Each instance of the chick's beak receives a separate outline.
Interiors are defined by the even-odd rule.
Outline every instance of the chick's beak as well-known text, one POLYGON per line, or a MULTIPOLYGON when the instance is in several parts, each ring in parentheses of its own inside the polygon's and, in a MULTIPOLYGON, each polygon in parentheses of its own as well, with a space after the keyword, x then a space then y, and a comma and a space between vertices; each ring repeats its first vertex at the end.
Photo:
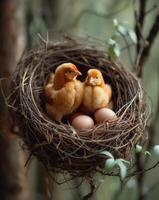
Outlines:
POLYGON ((78 77, 79 76, 83 74, 79 71, 77 70, 76 69, 75 73, 78 77))
POLYGON ((95 81, 94 80, 91 76, 89 79, 89 83, 91 84, 95 81))
POLYGON ((97 84, 96 79, 95 81, 93 77, 90 77, 88 81, 89 85, 96 86, 97 84))

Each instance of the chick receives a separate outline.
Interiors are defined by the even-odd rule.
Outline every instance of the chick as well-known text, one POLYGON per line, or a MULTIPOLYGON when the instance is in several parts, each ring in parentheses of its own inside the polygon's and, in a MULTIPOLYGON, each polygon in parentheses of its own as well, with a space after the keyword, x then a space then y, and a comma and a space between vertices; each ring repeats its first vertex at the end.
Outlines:
POLYGON ((107 84, 105 84, 104 79, 102 74, 99 70, 95 69, 92 69, 88 70, 86 79, 84 85, 84 95, 82 105, 82 110, 85 112, 90 113, 90 114, 95 112, 98 109, 103 108, 108 106, 109 108, 109 103, 111 100, 112 95, 112 91, 111 87, 107 84))
POLYGON ((77 80, 76 79, 77 76, 81 74, 75 65, 71 63, 65 63, 61 65, 56 68, 54 76, 53 74, 51 75, 47 84, 45 88, 46 110, 49 115, 53 118, 53 120, 60 122, 61 121, 63 116, 69 114, 70 114, 77 109, 80 105, 82 101, 84 88, 83 83, 77 80))
POLYGON ((54 83, 54 73, 51 73, 48 80, 46 85, 45 88, 45 99, 47 103, 51 103, 52 101, 51 95, 49 94, 51 94, 54 83))

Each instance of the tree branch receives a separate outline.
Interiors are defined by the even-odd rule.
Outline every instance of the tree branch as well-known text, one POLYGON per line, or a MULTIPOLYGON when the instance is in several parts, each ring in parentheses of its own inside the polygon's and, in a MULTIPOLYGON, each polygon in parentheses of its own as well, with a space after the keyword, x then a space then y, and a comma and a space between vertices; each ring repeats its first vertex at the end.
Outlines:
POLYGON ((145 19, 146 8, 146 4, 147 0, 140 0, 139 3, 139 14, 138 16, 136 10, 135 13, 135 17, 136 21, 135 28, 134 27, 137 38, 137 43, 136 47, 137 55, 140 51, 141 45, 141 38, 143 38, 142 35, 142 31, 145 19))
MULTIPOLYGON (((147 59, 149 55, 151 48, 158 33, 159 29, 159 12, 158 15, 157 15, 153 25, 152 26, 151 30, 150 30, 149 34, 146 39, 147 43, 147 44, 143 50, 142 54, 140 59, 139 66, 143 66, 143 65, 147 59)), ((138 73, 139 76, 141 76, 142 70, 141 72, 141 68, 138 73)))

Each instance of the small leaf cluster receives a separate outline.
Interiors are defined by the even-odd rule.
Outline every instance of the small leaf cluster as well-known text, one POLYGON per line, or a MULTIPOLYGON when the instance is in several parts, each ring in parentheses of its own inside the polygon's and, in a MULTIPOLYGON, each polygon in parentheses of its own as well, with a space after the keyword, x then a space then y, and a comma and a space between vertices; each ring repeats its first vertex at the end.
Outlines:
POLYGON ((108 50, 108 54, 109 56, 112 60, 115 59, 115 58, 120 56, 120 49, 119 45, 113 38, 109 38, 107 44, 108 42, 108 47, 109 45, 108 50))
POLYGON ((159 145, 157 145, 153 146, 151 154, 150 151, 144 150, 142 146, 138 144, 135 146, 135 152, 138 153, 142 153, 149 156, 153 156, 151 155, 153 154, 157 156, 159 156, 159 145))
POLYGON ((124 38, 124 40, 127 38, 131 40, 132 43, 136 44, 137 40, 137 39, 136 35, 134 31, 129 29, 126 26, 125 28, 125 23, 120 22, 119 23, 117 19, 115 19, 113 20, 114 30, 112 36, 109 38, 107 42, 108 46, 108 54, 110 58, 111 59, 113 60, 120 56, 121 50, 119 43, 118 44, 117 39, 120 35, 120 37, 124 38))
POLYGON ((144 148, 140 145, 138 143, 135 147, 135 152, 138 153, 142 153, 146 155, 144 156, 151 156, 151 153, 149 151, 142 149, 144 148))
POLYGON ((159 156, 159 145, 155 145, 153 148, 153 151, 155 155, 159 156))
POLYGON ((120 168, 119 169, 121 180, 122 180, 126 177, 127 171, 127 165, 125 164, 130 164, 129 162, 121 158, 115 159, 113 155, 109 152, 108 151, 104 151, 100 153, 108 157, 105 163, 105 170, 110 171, 111 171, 116 167, 120 168))
POLYGON ((117 19, 114 19, 113 22, 115 30, 117 33, 117 35, 121 35, 127 37, 135 44, 137 43, 137 39, 136 35, 134 31, 129 29, 126 27, 125 26, 126 23, 129 23, 127 22, 118 22, 117 19))

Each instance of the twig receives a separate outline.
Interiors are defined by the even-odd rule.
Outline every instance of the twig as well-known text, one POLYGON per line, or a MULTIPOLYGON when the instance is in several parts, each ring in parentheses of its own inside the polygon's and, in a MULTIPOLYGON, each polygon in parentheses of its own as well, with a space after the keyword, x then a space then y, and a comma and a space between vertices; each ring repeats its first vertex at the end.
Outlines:
POLYGON ((132 67, 134 66, 133 58, 132 58, 129 42, 128 44, 127 38, 123 35, 125 34, 123 34, 119 31, 117 32, 120 34, 124 41, 126 46, 129 59, 132 67))
POLYGON ((89 181, 89 182, 91 190, 90 193, 88 193, 85 197, 84 195, 83 200, 89 200, 92 196, 93 195, 96 188, 94 183, 92 179, 89 181))
POLYGON ((145 18, 145 13, 147 0, 140 0, 139 3, 139 20, 138 20, 140 24, 140 28, 142 29, 144 24, 145 18))
POLYGON ((137 170, 127 175, 126 178, 128 178, 138 175, 145 173, 155 168, 159 165, 159 161, 157 161, 154 165, 146 169, 142 169, 139 171, 137 170))
POLYGON ((153 24, 149 33, 146 39, 147 43, 148 44, 144 47, 139 63, 139 69, 137 73, 138 76, 141 77, 142 71, 142 67, 147 59, 149 55, 151 48, 157 35, 159 31, 159 13, 158 13, 155 19, 154 24, 153 24))
MULTIPOLYGON (((143 200, 143 194, 142 190, 144 181, 144 177, 143 173, 139 174, 137 177, 138 191, 138 200, 143 200)), ((142 160, 141 155, 140 153, 136 153, 136 167, 138 171, 142 171, 144 167, 142 160)))
POLYGON ((151 13, 153 11, 158 8, 158 5, 153 5, 152 8, 148 9, 145 13, 145 15, 147 15, 151 13))
POLYGON ((95 10, 89 9, 88 8, 81 11, 74 21, 73 22, 71 26, 74 27, 72 26, 77 25, 81 18, 84 14, 94 15, 98 17, 107 19, 108 18, 112 18, 112 16, 114 16, 118 14, 128 7, 130 3, 129 1, 126 1, 126 4, 122 7, 124 8, 121 8, 113 12, 109 13, 102 13, 95 10))
POLYGON ((129 49, 134 46, 136 45, 133 43, 129 43, 131 44, 128 44, 124 46, 120 49, 121 52, 127 50, 129 47, 129 49))
POLYGON ((143 38, 142 35, 142 31, 145 19, 145 14, 146 4, 147 0, 140 0, 139 3, 139 15, 138 17, 136 10, 134 14, 135 16, 136 21, 135 28, 134 27, 137 38, 137 43, 136 48, 137 54, 139 53, 141 46, 141 38, 143 38))

